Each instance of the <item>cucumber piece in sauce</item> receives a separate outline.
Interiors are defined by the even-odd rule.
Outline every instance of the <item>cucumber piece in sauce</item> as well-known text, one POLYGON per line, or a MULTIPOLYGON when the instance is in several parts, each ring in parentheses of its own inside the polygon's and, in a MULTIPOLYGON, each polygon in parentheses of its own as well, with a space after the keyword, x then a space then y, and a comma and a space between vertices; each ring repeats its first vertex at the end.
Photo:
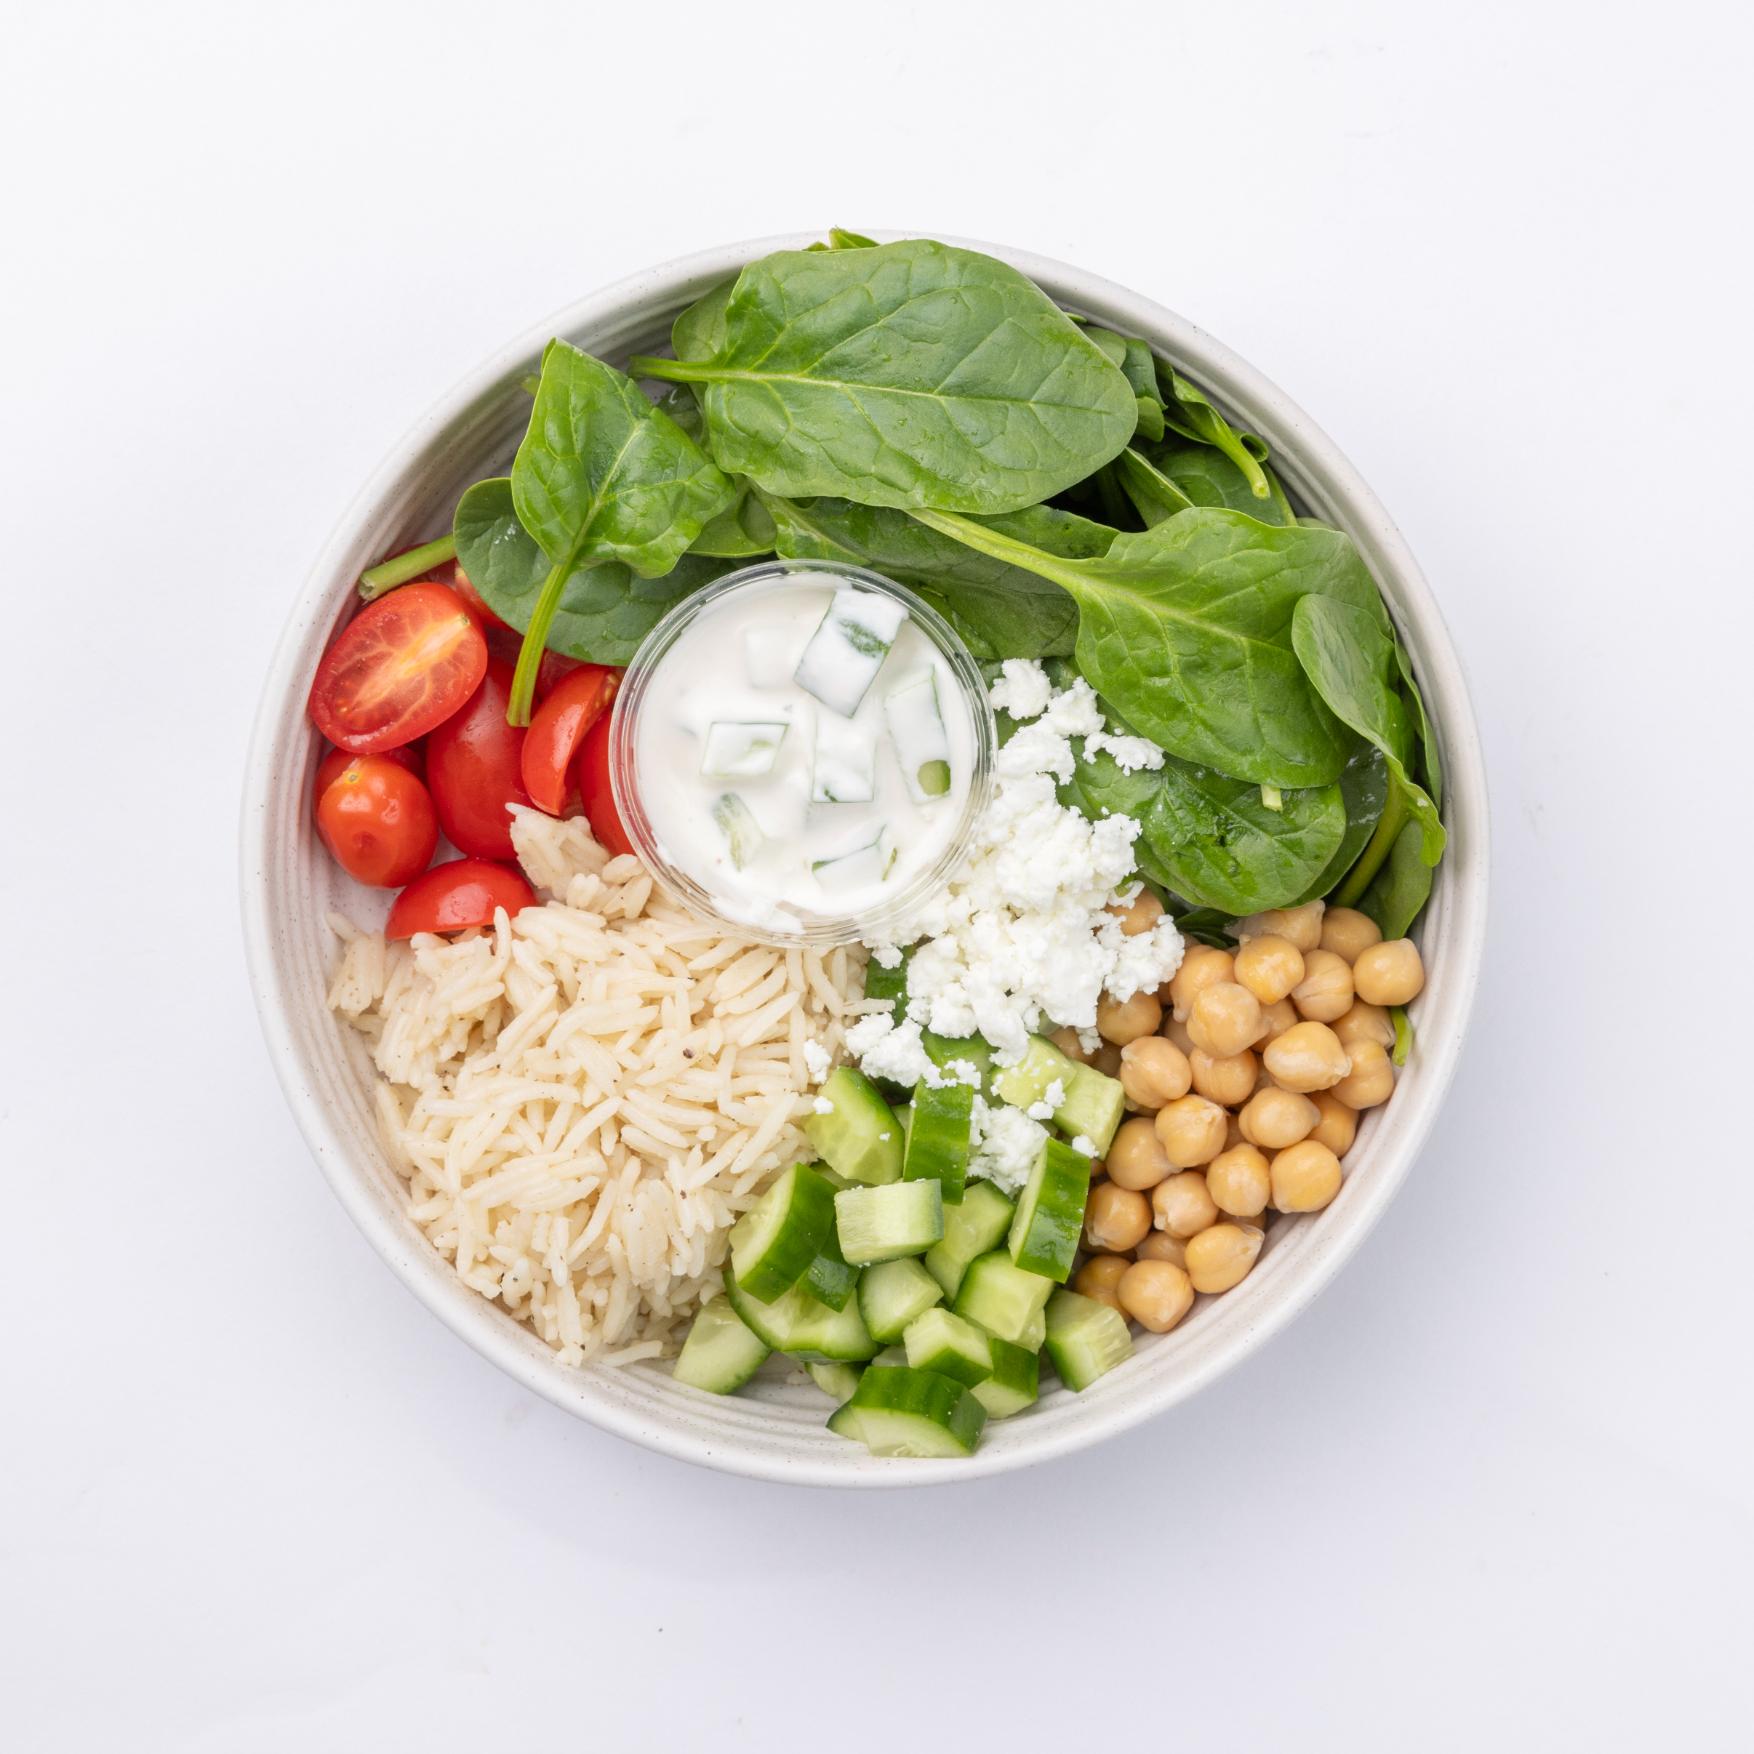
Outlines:
POLYGON ((917 803, 929 803, 948 794, 952 783, 951 751, 938 700, 935 675, 930 669, 912 674, 884 698, 885 718, 908 792, 917 803))
POLYGON ((811 870, 820 886, 831 891, 861 888, 886 880, 896 861, 897 851, 890 840, 887 827, 879 827, 874 840, 831 857, 811 862, 811 870))
POLYGON ((716 798, 711 808, 713 820, 726 840, 734 867, 743 869, 756 858, 765 843, 765 836, 749 808, 742 798, 734 793, 725 793, 716 798))
POLYGON ((772 771, 788 727, 784 722, 772 721, 732 722, 715 721, 709 724, 703 752, 702 773, 706 778, 725 779, 760 777, 772 771))
POLYGON ((857 711, 907 616, 906 606, 883 594, 851 587, 837 589, 823 618, 806 646, 794 672, 795 682, 832 711, 850 719, 857 711))

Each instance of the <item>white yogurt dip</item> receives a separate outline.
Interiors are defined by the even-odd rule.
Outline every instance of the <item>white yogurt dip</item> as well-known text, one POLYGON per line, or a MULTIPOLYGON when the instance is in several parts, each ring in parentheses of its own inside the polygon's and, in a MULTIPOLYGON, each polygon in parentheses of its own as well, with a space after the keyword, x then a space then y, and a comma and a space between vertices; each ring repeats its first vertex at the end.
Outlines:
POLYGON ((834 574, 800 571, 750 583, 706 604, 660 656, 646 684, 632 731, 633 783, 660 857, 699 886, 726 919, 782 932, 815 920, 877 913, 938 862, 963 823, 976 764, 977 728, 965 690, 937 643, 916 624, 902 600, 834 574))

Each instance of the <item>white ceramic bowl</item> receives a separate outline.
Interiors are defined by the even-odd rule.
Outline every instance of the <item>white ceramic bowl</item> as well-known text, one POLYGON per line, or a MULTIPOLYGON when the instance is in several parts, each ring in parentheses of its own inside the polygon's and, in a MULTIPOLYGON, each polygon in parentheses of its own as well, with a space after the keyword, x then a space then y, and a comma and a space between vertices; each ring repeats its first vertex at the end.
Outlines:
POLYGON ((247 770, 240 857, 245 931, 253 987, 274 1067, 311 1149, 343 1204, 395 1272, 458 1335, 538 1394, 601 1427, 668 1455, 733 1472, 802 1484, 885 1486, 965 1481, 1079 1450, 1183 1401, 1263 1343, 1306 1307, 1356 1249, 1408 1173, 1435 1118, 1456 1064, 1482 961, 1488 882, 1488 817, 1482 755, 1461 669, 1434 599, 1388 514, 1332 443, 1274 385, 1199 329, 1148 299, 1058 262, 986 244, 1071 309, 1150 342, 1270 444, 1278 473, 1307 509, 1351 533, 1379 582, 1413 657, 1446 762, 1450 845, 1419 932, 1430 979, 1417 1008, 1418 1043, 1392 1101, 1365 1121, 1340 1195, 1324 1213, 1276 1224, 1260 1263, 1239 1289, 1203 1304, 1170 1335, 1141 1337, 1135 1357, 1079 1396, 1058 1388, 1025 1414, 991 1425, 977 1455, 964 1461, 884 1460, 826 1432, 820 1393, 774 1381, 749 1394, 718 1400, 672 1384, 663 1368, 568 1369, 525 1327, 463 1285, 413 1225, 371 1120, 369 1062, 360 1041, 325 1010, 326 977, 335 950, 323 917, 334 906, 360 913, 363 893, 342 877, 314 834, 308 802, 319 743, 302 710, 316 661, 350 609, 358 572, 391 548, 445 530, 457 495, 477 477, 504 470, 530 406, 519 384, 553 334, 616 362, 665 343, 674 313, 752 258, 810 240, 777 238, 726 245, 640 274, 578 303, 502 351, 439 401, 392 452, 346 514, 299 595, 266 679, 247 770))

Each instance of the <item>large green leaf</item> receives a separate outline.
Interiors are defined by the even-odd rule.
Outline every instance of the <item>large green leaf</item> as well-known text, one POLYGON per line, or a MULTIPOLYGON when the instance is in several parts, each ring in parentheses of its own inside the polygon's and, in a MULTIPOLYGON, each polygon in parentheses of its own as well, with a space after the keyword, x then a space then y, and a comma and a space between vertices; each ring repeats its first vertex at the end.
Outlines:
POLYGON ((1297 900, 1298 904, 1329 896, 1357 860, 1369 841, 1384 809, 1389 787, 1386 761, 1380 750, 1368 744, 1360 748, 1350 760, 1338 783, 1346 813, 1346 826, 1342 840, 1323 872, 1297 900))
POLYGON ((1404 938, 1429 899, 1434 877, 1433 867, 1424 858, 1421 826, 1410 819, 1393 841, 1386 859, 1355 904, 1375 921, 1387 939, 1404 938))
POLYGON ((1269 497, 1265 502, 1254 495, 1249 480, 1228 454, 1213 447, 1197 443, 1168 443, 1144 450, 1145 459, 1163 477, 1170 481, 1186 502, 1200 505, 1229 507, 1269 523, 1290 525, 1296 519, 1275 474, 1262 463, 1260 471, 1269 484, 1269 497))
MULTIPOLYGON (((740 276, 724 310, 722 338, 708 357, 632 362, 639 373, 700 385, 712 454, 720 466, 787 498, 846 497, 865 504, 995 513, 1029 507, 1088 475, 1122 448, 1137 424, 1135 397, 1123 372, 1024 275, 990 257, 923 239, 868 248, 780 252, 749 265, 740 276)), ((692 356, 715 329, 710 308, 684 321, 681 344, 692 356)))

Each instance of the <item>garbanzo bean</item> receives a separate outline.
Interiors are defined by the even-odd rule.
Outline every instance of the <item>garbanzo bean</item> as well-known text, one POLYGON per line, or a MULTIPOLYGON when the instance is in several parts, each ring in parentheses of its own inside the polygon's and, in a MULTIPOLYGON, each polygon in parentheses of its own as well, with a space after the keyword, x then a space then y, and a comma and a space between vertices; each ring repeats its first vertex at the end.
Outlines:
POLYGON ((1154 1112, 1166 1103, 1186 1094, 1191 1085, 1192 1077, 1188 1056, 1172 1042, 1158 1034, 1134 1039, 1122 1049, 1120 1078, 1127 1100, 1138 1108, 1154 1112))
POLYGON ((1122 934, 1129 936, 1137 935, 1150 931, 1160 920, 1164 912, 1163 904, 1149 888, 1141 887, 1139 894, 1130 905, 1111 907, 1108 911, 1120 917, 1122 934))
POLYGON ((1262 1057, 1267 1069, 1278 1084, 1289 1090, 1305 1093, 1328 1088, 1337 1083, 1351 1069, 1348 1051, 1325 1023, 1305 1020, 1265 1047, 1262 1057))
POLYGON ((1088 1259, 1079 1270, 1073 1281, 1073 1288, 1081 1294, 1107 1304, 1121 1313, 1127 1313, 1118 1300, 1117 1289, 1124 1274, 1133 1263, 1121 1255, 1097 1254, 1088 1259))
POLYGON ((1117 1293, 1121 1309, 1149 1331, 1160 1333, 1169 1331, 1184 1317, 1194 1300, 1194 1290, 1186 1270, 1170 1261, 1148 1259, 1135 1262, 1126 1269, 1118 1284, 1117 1293))
POLYGON ((1354 1001, 1353 978, 1351 966, 1336 953, 1317 949, 1306 956, 1304 979, 1292 990, 1291 999, 1301 1018, 1324 1022, 1332 1022, 1345 1014, 1354 1001))
POLYGON ((1109 1177, 1123 1188, 1145 1190, 1153 1187, 1173 1173, 1173 1167, 1158 1140, 1151 1119, 1143 1116, 1135 1116, 1124 1121, 1117 1130, 1108 1152, 1106 1161, 1109 1177))
POLYGON ((1297 1024, 1300 1019, 1290 999, 1285 998, 1263 1007, 1261 1034, 1252 1045, 1258 1049, 1282 1035, 1297 1024))
POLYGON ((1200 990, 1194 998, 1187 1021, 1190 1035, 1197 1047, 1216 1057, 1225 1057, 1240 1053, 1256 1039, 1261 1029, 1261 1004, 1247 988, 1233 981, 1211 983, 1200 990))
POLYGON ((1314 1211, 1326 1206, 1340 1189, 1342 1174, 1338 1157, 1326 1146, 1312 1139, 1307 1139, 1276 1154, 1270 1166, 1271 1202, 1278 1211, 1290 1213, 1314 1211))
POLYGON ((1194 1289, 1199 1292, 1218 1293, 1231 1289, 1247 1276, 1259 1255, 1264 1241, 1264 1232, 1249 1224, 1218 1223, 1188 1240, 1187 1249, 1187 1272, 1194 1289))
POLYGON ((1392 1046, 1394 1038, 1393 1022, 1385 1008, 1357 1000, 1332 1026, 1337 1037, 1349 1048, 1356 1042, 1367 1040, 1374 1041, 1387 1048, 1392 1046))
POLYGON ((1206 1180, 1209 1193, 1219 1210, 1229 1216, 1251 1218, 1259 1214, 1267 1205, 1270 1192, 1269 1162, 1264 1153, 1251 1144, 1243 1143, 1222 1153, 1207 1167, 1206 1180))
POLYGON ((1235 979, 1252 993, 1264 1007, 1287 997, 1304 975, 1304 955, 1285 938, 1270 933, 1244 943, 1235 954, 1235 979))
POLYGON ((1238 1118, 1243 1137, 1254 1145, 1271 1150, 1282 1149, 1308 1136, 1320 1121, 1320 1110, 1308 1096, 1273 1086, 1268 1086, 1256 1092, 1242 1109, 1238 1118))
POLYGON ((1118 1079, 1121 1063, 1119 1046, 1105 1040, 1090 1056, 1087 1063, 1106 1076, 1118 1079))
POLYGON ((1331 1088, 1331 1094, 1350 1109, 1359 1110, 1375 1107, 1388 1100, 1394 1090, 1395 1072, 1387 1051, 1376 1041, 1365 1041, 1354 1044, 1348 1051, 1351 1058, 1351 1071, 1331 1088))
POLYGON ((1375 921, 1358 910, 1342 907, 1331 907, 1323 914, 1320 947, 1339 955, 1352 964, 1363 950, 1381 941, 1382 933, 1375 921))
POLYGON ((1229 952, 1208 945, 1190 944, 1186 947, 1181 965, 1168 984, 1174 1019, 1186 1022, 1196 995, 1208 985, 1234 981, 1234 959, 1229 952))
POLYGON ((1228 1118, 1224 1109, 1200 1096, 1189 1094, 1165 1105, 1153 1119, 1156 1136, 1173 1170, 1188 1169, 1207 1163, 1223 1148, 1228 1118))
POLYGON ((1145 1035, 1155 1034, 1162 1020, 1162 1006, 1153 993, 1139 992, 1125 1000, 1115 1000, 1106 995, 1099 1000, 1097 1008, 1097 1029, 1105 1041, 1117 1046, 1122 1046, 1145 1035))
POLYGON ((1314 901, 1295 908, 1264 911, 1238 921, 1233 929, 1239 943, 1268 935, 1282 936, 1304 954, 1319 947, 1321 926, 1326 905, 1321 901, 1314 901))
POLYGON ((1214 1056, 1197 1047, 1189 1059, 1192 1084, 1198 1094, 1220 1104, 1235 1106, 1246 1101, 1255 1088, 1259 1067, 1258 1058, 1248 1048, 1229 1056, 1214 1056))
POLYGON ((1151 1204, 1141 1192, 1120 1187, 1111 1180, 1091 1188, 1086 1207, 1085 1234, 1088 1245, 1095 1250, 1108 1253, 1122 1253, 1132 1250, 1152 1227, 1153 1213, 1151 1204))
POLYGON ((1171 1041, 1187 1056, 1194 1051, 1195 1045, 1184 1021, 1167 1016, 1160 1032, 1164 1039, 1171 1041))
POLYGON ((1070 1028, 1062 1028, 1055 1031, 1050 1039, 1055 1046, 1069 1058, 1078 1063, 1088 1063, 1089 1056, 1083 1047, 1077 1031, 1070 1028))
POLYGON ((1410 939, 1402 938, 1373 945, 1362 952, 1354 965, 1354 978, 1358 996, 1370 1003, 1387 1007, 1407 1005, 1421 992, 1426 981, 1420 951, 1410 939))
POLYGON ((1185 1243, 1183 1239, 1171 1236, 1166 1232, 1154 1229, 1137 1245, 1136 1254, 1140 1260, 1149 1259, 1169 1261, 1185 1268, 1185 1243))
POLYGON ((1205 1176, 1198 1171, 1190 1170, 1170 1177, 1153 1190, 1150 1203, 1154 1227, 1175 1237, 1186 1239, 1205 1229, 1218 1220, 1219 1212, 1207 1186, 1205 1176))
POLYGON ((1315 1092, 1310 1099, 1317 1107, 1320 1118, 1308 1137, 1326 1146, 1338 1157, 1343 1158, 1354 1143, 1357 1126, 1357 1114, 1328 1091, 1315 1092))

